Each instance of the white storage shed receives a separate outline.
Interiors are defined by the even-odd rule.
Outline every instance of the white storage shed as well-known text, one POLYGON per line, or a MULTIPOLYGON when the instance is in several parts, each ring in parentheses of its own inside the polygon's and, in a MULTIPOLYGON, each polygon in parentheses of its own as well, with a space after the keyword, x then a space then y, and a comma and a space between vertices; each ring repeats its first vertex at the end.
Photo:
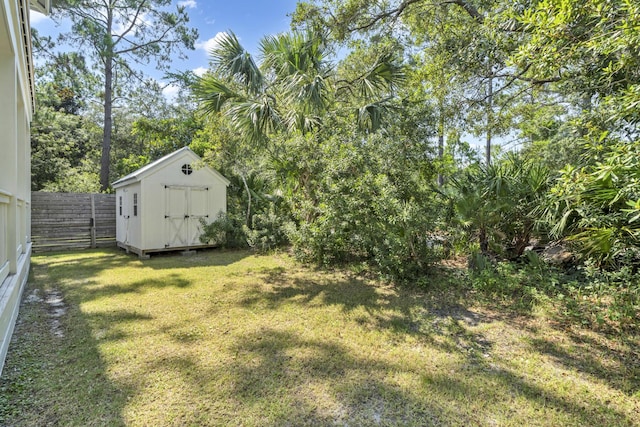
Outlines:
POLYGON ((132 173, 116 181, 112 185, 116 192, 116 238, 118 246, 143 257, 149 253, 171 250, 184 250, 209 246, 200 242, 201 228, 201 219, 210 224, 222 212, 226 212, 226 193, 229 182, 223 175, 202 163, 201 158, 186 146, 143 167, 132 173))

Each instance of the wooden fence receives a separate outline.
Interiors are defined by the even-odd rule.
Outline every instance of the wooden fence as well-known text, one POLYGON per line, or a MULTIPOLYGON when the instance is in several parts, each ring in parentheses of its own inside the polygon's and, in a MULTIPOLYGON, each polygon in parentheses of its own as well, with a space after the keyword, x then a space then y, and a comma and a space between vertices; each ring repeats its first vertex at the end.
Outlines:
POLYGON ((71 249, 80 249, 96 247, 115 246, 116 226, 115 195, 109 194, 63 193, 32 192, 31 205, 31 221, 32 247, 34 252, 71 249))

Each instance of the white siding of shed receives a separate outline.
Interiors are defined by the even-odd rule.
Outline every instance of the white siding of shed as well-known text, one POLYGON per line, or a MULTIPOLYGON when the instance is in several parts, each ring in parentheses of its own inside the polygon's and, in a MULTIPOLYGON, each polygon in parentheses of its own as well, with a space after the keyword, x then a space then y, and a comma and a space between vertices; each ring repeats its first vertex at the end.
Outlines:
POLYGON ((141 219, 141 208, 140 204, 141 194, 141 184, 136 182, 123 188, 116 189, 116 241, 125 243, 134 247, 139 247, 142 241, 141 234, 141 226, 143 222, 141 219), (137 204, 137 212, 134 212, 134 194, 137 194, 138 203, 137 204), (122 212, 121 214, 120 203, 122 200, 122 212))
POLYGON ((139 175, 133 174, 116 183, 117 241, 141 252, 198 246, 202 246, 199 237, 201 233, 200 218, 209 223, 216 219, 221 212, 226 212, 226 189, 228 182, 219 174, 206 167, 198 168, 197 164, 200 160, 192 151, 184 149, 171 155, 167 159, 141 169, 139 175), (133 194, 137 194, 138 206, 138 216, 133 214, 133 194), (189 174, 183 173, 183 165, 191 165, 193 171, 189 174), (123 196, 123 215, 119 215, 119 198, 123 196), (128 212, 128 219, 124 211, 128 212))
MULTIPOLYGON (((182 173, 182 165, 194 163, 194 158, 186 152, 146 177, 142 181, 143 200, 145 212, 145 219, 142 226, 145 238, 143 242, 144 248, 163 248, 170 242, 171 238, 165 215, 167 215, 167 193, 164 186, 176 186, 208 188, 208 203, 207 210, 209 214, 208 223, 214 220, 220 212, 226 212, 226 183, 206 168, 194 168, 190 176, 182 173), (153 232, 146 232, 149 230, 156 230, 153 232)), ((185 214, 190 214, 189 207, 185 207, 185 214)))

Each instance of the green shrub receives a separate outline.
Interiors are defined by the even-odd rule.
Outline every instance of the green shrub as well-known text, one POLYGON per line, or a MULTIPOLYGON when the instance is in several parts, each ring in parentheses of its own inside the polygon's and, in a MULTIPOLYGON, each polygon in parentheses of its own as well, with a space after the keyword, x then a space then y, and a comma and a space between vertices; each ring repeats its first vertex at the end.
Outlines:
POLYGON ((227 213, 221 213, 216 219, 208 225, 202 220, 201 225, 203 232, 199 239, 202 243, 215 245, 224 248, 247 248, 247 237, 243 225, 244 218, 240 216, 227 213))
POLYGON ((623 265, 640 265, 640 251, 638 247, 640 240, 640 140, 629 143, 612 143, 603 157, 603 161, 596 164, 579 167, 568 166, 562 170, 556 185, 552 188, 547 203, 547 220, 553 225, 552 232, 555 238, 565 237, 571 241, 584 259, 592 259, 601 267, 613 269, 623 265))
POLYGON ((289 220, 283 215, 278 213, 276 204, 272 203, 266 211, 253 215, 252 220, 251 228, 244 226, 244 232, 249 246, 255 249, 262 250, 269 250, 289 244, 289 240, 286 231, 289 220))
POLYGON ((580 286, 574 287, 571 291, 579 302, 579 312, 573 315, 597 323, 612 322, 621 326, 636 326, 640 315, 640 272, 629 266, 624 266, 614 271, 607 271, 600 268, 592 261, 587 261, 581 270, 585 276, 580 286))
POLYGON ((411 281, 425 274, 433 263, 445 255, 446 245, 439 227, 440 197, 435 189, 436 175, 424 146, 390 138, 384 134, 360 135, 332 136, 314 145, 305 140, 296 141, 300 146, 289 146, 288 154, 292 156, 286 165, 295 165, 297 181, 291 183, 294 187, 289 196, 295 227, 289 227, 289 237, 296 256, 304 261, 322 265, 346 263, 364 266, 392 281, 411 281), (305 156, 294 157, 298 148, 305 156))
POLYGON ((457 223, 468 230, 477 240, 480 250, 484 254, 499 254, 514 259, 522 255, 533 236, 538 216, 537 209, 545 196, 549 183, 549 172, 539 161, 517 153, 510 153, 490 166, 472 165, 459 176, 452 179, 457 223))

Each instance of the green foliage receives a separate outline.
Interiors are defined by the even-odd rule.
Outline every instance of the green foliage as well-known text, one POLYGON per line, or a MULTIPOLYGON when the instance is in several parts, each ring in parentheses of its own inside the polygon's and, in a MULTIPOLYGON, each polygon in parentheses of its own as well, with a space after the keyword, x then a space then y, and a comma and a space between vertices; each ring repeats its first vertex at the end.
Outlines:
POLYGON ((208 224, 203 219, 201 225, 203 232, 199 240, 204 243, 224 248, 247 248, 246 234, 243 227, 243 220, 241 216, 230 214, 221 213, 214 221, 208 224))
POLYGON ((568 315, 582 322, 596 327, 613 326, 618 328, 637 327, 637 321, 640 314, 640 273, 636 268, 629 266, 622 266, 616 271, 605 271, 593 262, 587 261, 582 269, 583 276, 581 281, 566 289, 565 294, 570 297, 566 306, 568 315))
POLYGON ((637 78, 640 67, 640 57, 637 50, 638 40, 637 23, 640 16, 640 6, 635 2, 624 0, 551 1, 546 0, 537 3, 523 11, 517 18, 527 31, 529 39, 519 47, 519 51, 513 57, 513 62, 526 69, 528 74, 538 79, 557 80, 565 91, 581 93, 590 97, 597 94, 603 99, 613 93, 626 90, 629 86, 637 84, 637 78))
POLYGON ((194 110, 183 107, 173 106, 167 107, 159 117, 149 117, 143 116, 138 118, 132 123, 131 136, 136 139, 136 144, 144 148, 146 156, 153 159, 159 158, 181 148, 189 146, 193 140, 195 134, 201 130, 203 126, 201 120, 197 117, 194 110))
POLYGON ((365 129, 375 129, 380 126, 381 112, 395 84, 403 78, 401 68, 396 64, 395 57, 389 54, 381 55, 366 64, 362 73, 354 79, 340 79, 325 58, 325 35, 316 33, 296 31, 275 36, 264 37, 260 44, 262 63, 258 66, 232 33, 223 33, 221 41, 211 53, 212 71, 199 79, 193 87, 195 95, 201 101, 201 109, 208 115, 223 111, 237 131, 254 144, 265 142, 268 137, 279 132, 291 133, 315 131, 322 126, 323 115, 338 102, 344 103, 356 113, 357 122, 365 129))
POLYGON ((576 271, 565 271, 555 266, 546 264, 535 252, 525 252, 526 256, 522 263, 506 262, 494 262, 481 254, 472 255, 474 267, 467 276, 469 287, 480 292, 479 297, 494 301, 499 301, 512 307, 529 312, 534 308, 551 305, 555 306, 564 322, 576 323, 586 327, 606 330, 637 329, 637 320, 640 313, 640 273, 629 266, 624 266, 616 271, 605 271, 589 260, 576 271))
POLYGON ((640 261, 638 246, 640 239, 640 143, 619 143, 610 148, 603 156, 603 160, 594 165, 577 168, 569 166, 562 170, 557 182, 550 192, 548 203, 547 218, 553 225, 551 232, 557 238, 568 237, 586 258, 593 258, 599 265, 612 267, 630 263, 637 265, 640 261))
POLYGON ((517 153, 508 153, 505 157, 488 166, 472 165, 457 178, 452 180, 456 212, 461 225, 477 235, 480 250, 485 256, 491 252, 514 257, 522 255, 526 246, 528 246, 536 225, 537 214, 536 210, 542 201, 549 184, 549 171, 538 161, 517 153))
POLYGON ((99 127, 77 115, 70 114, 42 105, 37 108, 32 124, 31 133, 32 170, 31 187, 33 191, 43 190, 52 191, 56 189, 76 192, 95 187, 91 181, 91 174, 95 169, 96 165, 91 161, 96 158, 95 147, 99 139, 99 127))
POLYGON ((99 180, 99 176, 96 170, 95 164, 88 162, 83 162, 79 167, 65 170, 63 174, 55 181, 46 183, 41 189, 42 191, 53 192, 90 193, 97 193, 100 191, 99 180))
POLYGON ((100 98, 103 115, 103 127, 102 150, 100 166, 100 182, 102 191, 106 191, 110 184, 112 134, 114 130, 114 121, 113 108, 133 93, 137 82, 143 80, 144 75, 140 70, 136 70, 133 64, 140 63, 147 64, 153 61, 159 70, 166 70, 170 68, 171 56, 174 52, 179 53, 181 48, 193 49, 198 35, 196 30, 188 28, 189 17, 184 6, 178 6, 173 13, 166 8, 172 3, 168 0, 115 0, 108 2, 93 0, 62 0, 54 4, 54 16, 59 15, 71 20, 71 32, 62 35, 61 39, 79 48, 84 48, 96 65, 104 92, 100 98))
POLYGON ((46 59, 44 63, 35 68, 35 72, 38 101, 35 107, 45 106, 69 114, 80 115, 88 110, 91 102, 95 101, 95 97, 98 84, 98 79, 96 75, 91 69, 89 61, 81 52, 55 52, 56 46, 50 38, 41 37, 35 29, 32 29, 32 36, 35 56, 46 59))
POLYGON ((131 154, 127 157, 117 159, 116 164, 113 171, 114 171, 115 176, 122 177, 129 174, 146 165, 152 161, 152 159, 145 155, 137 154, 131 154))
POLYGON ((406 141, 378 133, 363 137, 353 133, 356 128, 347 128, 318 142, 301 137, 287 142, 287 160, 285 165, 296 164, 299 169, 295 171, 288 168, 282 171, 297 177, 297 181, 289 181, 299 190, 291 193, 292 214, 298 225, 290 236, 295 252, 301 259, 323 265, 338 263, 364 263, 392 280, 405 280, 414 279, 427 271, 433 262, 443 256, 444 252, 437 228, 437 215, 436 194, 430 183, 434 181, 434 171, 425 152, 428 148, 423 144, 405 144, 406 141), (303 152, 306 163, 300 162, 303 152))
POLYGON ((248 245, 253 248, 259 250, 264 251, 273 249, 287 245, 289 242, 287 231, 291 226, 291 222, 287 217, 283 215, 282 210, 277 203, 269 203, 268 208, 253 215, 251 221, 251 227, 243 226, 248 245))

